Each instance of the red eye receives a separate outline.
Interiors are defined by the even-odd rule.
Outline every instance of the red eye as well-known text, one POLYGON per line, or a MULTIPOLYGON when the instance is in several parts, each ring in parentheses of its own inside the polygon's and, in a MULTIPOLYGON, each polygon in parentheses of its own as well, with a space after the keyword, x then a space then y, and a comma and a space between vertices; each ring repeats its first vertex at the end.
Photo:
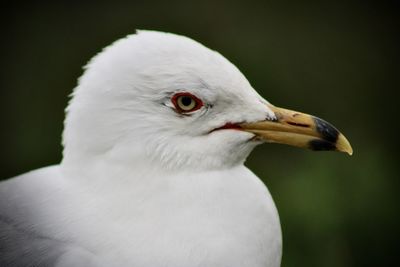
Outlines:
POLYGON ((199 109, 203 106, 203 102, 198 98, 195 96, 191 94, 186 92, 181 92, 183 93, 178 93, 174 95, 171 99, 172 102, 176 110, 181 113, 185 113, 192 112, 199 109))

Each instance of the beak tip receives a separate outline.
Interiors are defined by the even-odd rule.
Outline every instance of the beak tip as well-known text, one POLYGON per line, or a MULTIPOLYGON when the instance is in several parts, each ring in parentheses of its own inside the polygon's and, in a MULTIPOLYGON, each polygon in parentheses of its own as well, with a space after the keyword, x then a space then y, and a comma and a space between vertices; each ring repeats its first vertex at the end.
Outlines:
POLYGON ((353 150, 350 146, 350 150, 346 152, 348 153, 346 154, 349 154, 349 156, 353 156, 353 150))
POLYGON ((352 147, 346 137, 342 134, 340 134, 339 138, 338 138, 336 146, 338 151, 344 152, 351 156, 353 155, 353 151, 352 147))
POLYGON ((351 149, 347 151, 344 151, 350 156, 354 155, 353 154, 353 150, 351 149))
POLYGON ((352 156, 353 155, 353 151, 351 147, 349 151, 347 151, 347 152, 349 156, 352 156))

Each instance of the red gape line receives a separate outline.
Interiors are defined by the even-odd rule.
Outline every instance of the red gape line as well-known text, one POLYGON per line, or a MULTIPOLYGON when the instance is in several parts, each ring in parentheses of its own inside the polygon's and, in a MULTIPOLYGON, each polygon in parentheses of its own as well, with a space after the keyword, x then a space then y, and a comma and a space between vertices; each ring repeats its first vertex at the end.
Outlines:
POLYGON ((238 130, 242 130, 242 127, 237 124, 229 122, 224 125, 220 127, 213 129, 210 133, 218 130, 229 129, 238 130))

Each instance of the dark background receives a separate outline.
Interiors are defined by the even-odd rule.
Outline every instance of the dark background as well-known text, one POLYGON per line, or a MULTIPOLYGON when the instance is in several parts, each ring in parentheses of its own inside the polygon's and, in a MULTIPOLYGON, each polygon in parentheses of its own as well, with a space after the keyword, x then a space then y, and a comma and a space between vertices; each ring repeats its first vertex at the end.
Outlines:
POLYGON ((204 1, 151 1, 33 4, 16 4, 2 7, 0 103, 1 178, 5 179, 36 168, 60 162, 62 148, 60 144, 65 106, 85 63, 103 47, 137 29, 153 29, 187 35, 220 52, 240 68, 255 88, 273 104, 314 114, 331 122, 344 132, 353 145, 354 153, 352 157, 337 153, 317 153, 279 145, 265 145, 255 149, 246 164, 261 177, 268 186, 276 202, 281 218, 284 242, 283 266, 394 266, 398 262, 399 216, 398 134, 399 118, 397 114, 399 82, 399 45, 396 41, 399 27, 399 8, 394 1, 249 1, 204 1))

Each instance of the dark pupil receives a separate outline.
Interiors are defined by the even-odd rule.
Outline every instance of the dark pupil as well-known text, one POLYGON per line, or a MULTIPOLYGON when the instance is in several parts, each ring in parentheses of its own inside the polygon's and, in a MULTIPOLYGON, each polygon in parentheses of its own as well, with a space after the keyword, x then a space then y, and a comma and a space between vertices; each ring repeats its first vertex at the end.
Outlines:
POLYGON ((191 97, 185 96, 183 96, 181 100, 181 103, 185 106, 189 106, 192 102, 193 101, 191 97))

